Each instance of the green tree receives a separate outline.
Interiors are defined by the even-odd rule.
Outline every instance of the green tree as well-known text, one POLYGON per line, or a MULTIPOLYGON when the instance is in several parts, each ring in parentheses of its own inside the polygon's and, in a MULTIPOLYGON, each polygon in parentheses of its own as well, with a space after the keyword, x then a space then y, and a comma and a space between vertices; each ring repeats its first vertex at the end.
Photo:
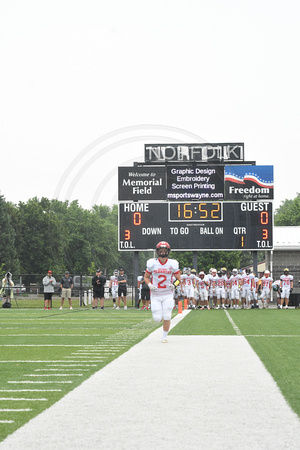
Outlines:
POLYGON ((298 192, 296 198, 292 200, 285 200, 281 205, 275 212, 274 223, 275 226, 300 226, 300 195, 298 192))
POLYGON ((19 260, 16 247, 16 235, 15 230, 13 226, 12 219, 10 212, 13 208, 8 204, 6 202, 4 197, 0 194, 0 262, 3 266, 4 272, 9 271, 13 273, 19 273, 20 267, 19 260))

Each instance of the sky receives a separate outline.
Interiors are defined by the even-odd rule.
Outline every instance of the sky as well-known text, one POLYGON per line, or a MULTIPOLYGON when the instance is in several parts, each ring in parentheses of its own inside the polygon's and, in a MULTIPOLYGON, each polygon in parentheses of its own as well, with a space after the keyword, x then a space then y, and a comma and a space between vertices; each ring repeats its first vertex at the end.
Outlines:
POLYGON ((147 2, 143 0, 13 0, 0 2, 0 131, 1 163, 0 192, 6 200, 17 204, 33 197, 77 201, 83 207, 89 209, 95 204, 113 205, 118 199, 117 167, 144 161, 144 143, 244 142, 246 159, 260 165, 274 165, 275 185, 275 209, 285 200, 295 198, 300 189, 298 179, 299 168, 300 116, 299 112, 300 96, 299 20, 300 4, 298 0, 153 0, 147 2))

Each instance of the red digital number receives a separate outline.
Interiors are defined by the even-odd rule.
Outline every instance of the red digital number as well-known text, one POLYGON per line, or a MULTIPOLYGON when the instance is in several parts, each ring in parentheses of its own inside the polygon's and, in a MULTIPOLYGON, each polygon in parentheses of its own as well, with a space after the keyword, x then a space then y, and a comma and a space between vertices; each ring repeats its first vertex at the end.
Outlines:
POLYGON ((264 211, 262 212, 261 212, 260 216, 260 220, 261 224, 265 225, 269 223, 269 216, 268 212, 264 211))
POLYGON ((268 239, 268 230, 267 229, 264 229, 262 230, 263 236, 262 238, 265 240, 268 239))
POLYGON ((130 240, 130 234, 131 236, 130 230, 126 229, 124 235, 125 233, 125 240, 130 240))
POLYGON ((133 224, 136 225, 141 225, 141 213, 139 212, 135 212, 133 215, 133 224))

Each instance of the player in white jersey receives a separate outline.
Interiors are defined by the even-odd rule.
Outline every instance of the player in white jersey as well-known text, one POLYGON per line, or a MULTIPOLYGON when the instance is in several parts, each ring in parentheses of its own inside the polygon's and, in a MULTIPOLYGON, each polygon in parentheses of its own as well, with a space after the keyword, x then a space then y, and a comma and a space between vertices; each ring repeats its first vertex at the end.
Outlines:
POLYGON ((116 308, 116 299, 118 295, 118 278, 119 272, 116 268, 114 271, 114 275, 110 277, 109 286, 109 294, 110 292, 113 298, 113 308, 116 308))
POLYGON ((200 271, 199 276, 197 280, 197 289, 199 293, 201 310, 205 308, 210 309, 208 301, 208 287, 209 283, 208 279, 205 275, 204 271, 200 271))
POLYGON ((228 270, 224 278, 225 282, 225 305, 226 307, 230 307, 231 305, 231 274, 228 270))
POLYGON ((216 283, 216 289, 217 305, 217 309, 220 309, 220 304, 222 301, 222 308, 225 309, 225 280, 222 271, 219 271, 216 283))
POLYGON ((163 332, 161 342, 166 343, 167 342, 167 337, 170 326, 173 307, 174 305, 173 292, 176 286, 180 284, 181 280, 178 261, 173 259, 169 259, 170 246, 166 241, 162 241, 157 244, 156 249, 157 258, 152 258, 148 260, 144 278, 151 292, 151 309, 153 318, 155 322, 163 321, 163 332), (174 274, 176 281, 172 284, 172 277, 174 274))
POLYGON ((233 305, 233 309, 239 309, 239 303, 240 297, 239 299, 240 291, 241 275, 238 274, 238 269, 234 268, 230 279, 231 281, 230 290, 232 305, 233 305))
POLYGON ((251 295, 251 291, 253 290, 254 282, 254 278, 253 274, 250 273, 250 269, 247 268, 245 271, 246 273, 241 276, 241 283, 242 291, 241 298, 242 308, 247 307, 249 304, 250 299, 251 295))
POLYGON ((263 308, 268 308, 269 306, 270 299, 271 295, 271 291, 273 279, 270 276, 270 272, 267 270, 265 270, 264 275, 261 279, 261 295, 260 297, 262 302, 263 308))
POLYGON ((253 289, 251 293, 251 308, 258 308, 258 295, 259 279, 256 275, 255 272, 252 272, 252 273, 254 277, 253 285, 253 289))
POLYGON ((283 306, 284 301, 285 303, 285 309, 288 309, 289 299, 289 297, 293 290, 293 276, 289 274, 289 270, 290 269, 286 268, 284 270, 284 274, 280 276, 280 287, 282 291, 281 294, 281 303, 280 307, 282 310, 283 306))
MULTIPOLYGON (((138 297, 138 307, 139 307, 141 300, 141 294, 142 286, 144 278, 144 273, 143 271, 143 275, 138 276, 137 279, 138 297)), ((142 300, 142 303, 143 305, 141 309, 143 310, 146 309, 146 301, 144 300, 142 300)))
POLYGON ((213 268, 212 267, 211 272, 208 276, 209 286, 208 296, 209 294, 209 301, 211 305, 211 307, 214 307, 216 304, 217 297, 216 296, 216 285, 218 277, 217 276, 217 270, 213 268))
POLYGON ((195 281, 195 275, 191 273, 191 269, 187 267, 187 272, 182 279, 182 283, 184 288, 184 293, 185 297, 188 301, 188 308, 191 309, 195 309, 194 293, 195 281))

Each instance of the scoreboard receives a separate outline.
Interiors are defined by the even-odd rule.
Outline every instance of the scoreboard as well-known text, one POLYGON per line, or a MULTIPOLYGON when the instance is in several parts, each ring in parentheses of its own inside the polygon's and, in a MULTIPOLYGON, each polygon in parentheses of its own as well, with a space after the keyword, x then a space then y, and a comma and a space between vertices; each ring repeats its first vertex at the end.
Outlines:
POLYGON ((169 242, 172 250, 254 250, 269 250, 273 248, 273 203, 268 201, 254 202, 219 202, 131 202, 119 204, 119 250, 137 251, 153 249, 159 240, 165 240, 169 242))
POLYGON ((243 149, 240 144, 212 144, 208 147, 215 157, 211 158, 206 147, 194 145, 162 146, 150 146, 145 155, 145 163, 137 163, 132 167, 119 167, 119 235, 118 239, 120 251, 145 251, 154 249, 158 241, 169 241, 172 250, 192 251, 237 250, 255 251, 260 250, 271 250, 273 246, 273 211, 274 185, 273 166, 256 166, 255 162, 244 162, 243 149))

